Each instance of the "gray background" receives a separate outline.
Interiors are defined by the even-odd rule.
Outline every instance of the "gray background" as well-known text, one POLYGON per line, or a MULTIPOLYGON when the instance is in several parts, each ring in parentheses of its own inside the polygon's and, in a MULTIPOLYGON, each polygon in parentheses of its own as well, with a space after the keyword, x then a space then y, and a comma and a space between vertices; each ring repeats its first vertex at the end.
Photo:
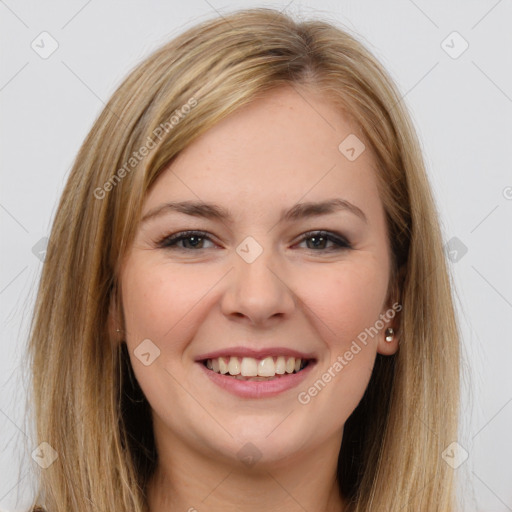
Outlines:
POLYGON ((510 320, 512 316, 511 226, 512 214, 512 61, 512 2, 504 0, 429 2, 425 0, 305 1, 250 2, 210 0, 123 2, 91 0, 53 0, 48 2, 0 0, 0 47, 3 53, 0 76, 2 185, 0 191, 1 262, 0 273, 1 328, 0 351, 0 510, 21 511, 34 485, 29 471, 36 465, 30 456, 35 447, 23 420, 26 392, 21 357, 25 348, 28 324, 44 255, 44 237, 48 236, 57 203, 79 146, 108 98, 130 69, 156 47, 201 20, 248 6, 272 6, 305 16, 318 14, 341 23, 361 39, 387 68, 397 83, 418 129, 441 219, 444 240, 448 245, 451 271, 462 333, 466 379, 463 398, 463 424, 457 441, 469 456, 455 471, 461 481, 460 495, 465 511, 512 512, 512 385, 510 320), (44 59, 39 54, 52 48, 47 31, 59 46, 53 54, 44 59), (461 55, 465 40, 469 46, 461 55))

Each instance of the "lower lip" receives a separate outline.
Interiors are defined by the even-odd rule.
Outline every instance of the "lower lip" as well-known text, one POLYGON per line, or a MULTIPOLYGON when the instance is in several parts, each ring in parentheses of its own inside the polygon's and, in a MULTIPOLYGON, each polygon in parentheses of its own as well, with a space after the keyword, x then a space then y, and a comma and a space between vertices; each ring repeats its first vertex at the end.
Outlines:
POLYGON ((286 374, 286 376, 267 381, 246 381, 220 374, 208 369, 202 362, 198 363, 207 376, 217 385, 234 395, 245 398, 263 398, 272 397, 298 386, 309 374, 316 362, 311 361, 304 369, 297 373, 290 374, 286 374))

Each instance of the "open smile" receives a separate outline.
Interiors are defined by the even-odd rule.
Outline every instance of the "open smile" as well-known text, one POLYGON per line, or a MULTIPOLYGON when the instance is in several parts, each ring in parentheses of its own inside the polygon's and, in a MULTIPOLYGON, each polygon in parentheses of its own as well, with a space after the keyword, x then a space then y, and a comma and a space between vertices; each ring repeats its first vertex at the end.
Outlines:
POLYGON ((305 379, 316 363, 316 359, 306 359, 280 355, 275 357, 269 356, 262 359, 247 357, 226 356, 214 358, 209 358, 198 361, 203 373, 214 383, 223 389, 235 395, 246 398, 259 398, 272 397, 295 387, 305 379))

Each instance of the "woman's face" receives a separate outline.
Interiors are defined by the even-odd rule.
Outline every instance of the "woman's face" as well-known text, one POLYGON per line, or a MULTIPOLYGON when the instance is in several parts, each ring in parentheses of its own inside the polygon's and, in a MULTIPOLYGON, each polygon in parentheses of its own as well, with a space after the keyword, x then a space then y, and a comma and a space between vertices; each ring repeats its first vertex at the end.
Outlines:
POLYGON ((250 460, 275 464, 340 441, 344 423, 359 403, 370 379, 376 353, 392 354, 398 346, 384 341, 391 305, 385 303, 391 257, 387 238, 384 210, 377 191, 372 158, 355 136, 358 132, 328 101, 309 90, 285 87, 270 93, 228 117, 197 139, 161 174, 144 202, 143 220, 122 268, 121 279, 126 338, 135 375, 152 409, 156 441, 159 449, 192 451, 223 461, 250 460), (313 205, 333 201, 349 207, 322 207, 313 205), (181 240, 172 241, 168 236, 194 230, 181 240), (299 358, 308 365, 297 373, 293 373, 299 358), (165 205, 185 202, 189 206, 173 207, 165 205))

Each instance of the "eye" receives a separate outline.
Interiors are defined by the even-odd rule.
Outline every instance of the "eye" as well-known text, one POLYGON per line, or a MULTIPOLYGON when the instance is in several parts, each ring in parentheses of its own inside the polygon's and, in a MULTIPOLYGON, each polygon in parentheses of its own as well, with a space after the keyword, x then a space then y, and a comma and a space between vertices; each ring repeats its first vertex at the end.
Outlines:
POLYGON ((307 248, 316 251, 327 252, 351 249, 352 247, 350 243, 342 236, 337 234, 326 231, 311 231, 303 234, 301 237, 300 243, 310 240, 313 242, 312 247, 307 248), (329 248, 324 246, 331 241, 334 245, 329 248))
POLYGON ((182 250, 192 249, 198 249, 196 250, 204 249, 203 244, 205 240, 212 241, 205 231, 184 231, 186 232, 181 232, 171 235, 166 236, 157 243, 158 247, 163 248, 174 248, 182 250), (181 242, 186 242, 184 247, 177 245, 181 242))
MULTIPOLYGON (((199 250, 209 248, 204 246, 205 241, 213 242, 208 233, 203 231, 191 230, 168 235, 161 239, 156 245, 160 248, 185 250, 199 250)), ((350 249, 352 248, 351 244, 341 235, 326 231, 310 231, 302 235, 299 243, 312 241, 312 245, 309 243, 307 248, 316 252, 329 252, 350 249), (334 244, 330 247, 325 246, 329 243, 334 244)))

